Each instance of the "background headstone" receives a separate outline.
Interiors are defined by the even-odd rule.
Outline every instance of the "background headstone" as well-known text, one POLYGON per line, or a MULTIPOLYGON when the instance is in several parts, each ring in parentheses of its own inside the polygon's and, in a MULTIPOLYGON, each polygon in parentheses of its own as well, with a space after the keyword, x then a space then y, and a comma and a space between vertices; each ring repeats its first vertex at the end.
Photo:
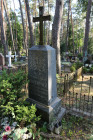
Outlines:
POLYGON ((15 62, 17 62, 17 60, 18 54, 17 56, 16 51, 14 56, 15 58, 15 62))
POLYGON ((11 50, 10 52, 9 50, 8 55, 5 56, 8 58, 9 62, 8 67, 12 67, 11 57, 12 59, 14 56, 15 55, 11 55, 11 50))

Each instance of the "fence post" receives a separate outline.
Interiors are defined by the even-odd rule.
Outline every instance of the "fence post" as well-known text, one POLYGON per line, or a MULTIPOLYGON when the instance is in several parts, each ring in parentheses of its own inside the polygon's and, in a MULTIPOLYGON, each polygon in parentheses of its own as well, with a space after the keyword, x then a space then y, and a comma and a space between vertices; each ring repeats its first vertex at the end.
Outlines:
POLYGON ((89 95, 90 93, 91 83, 92 77, 90 77, 89 89, 89 95))
POLYGON ((66 76, 65 74, 64 81, 64 95, 66 92, 66 76))
POLYGON ((76 93, 76 111, 77 109, 77 97, 78 93, 76 93))

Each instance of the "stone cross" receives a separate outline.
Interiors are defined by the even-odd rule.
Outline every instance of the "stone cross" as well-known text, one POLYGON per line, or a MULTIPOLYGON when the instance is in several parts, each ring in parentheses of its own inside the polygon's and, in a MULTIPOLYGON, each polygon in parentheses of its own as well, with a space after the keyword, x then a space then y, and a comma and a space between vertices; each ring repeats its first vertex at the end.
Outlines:
POLYGON ((50 15, 46 16, 43 16, 44 7, 42 6, 40 7, 39 8, 39 17, 33 18, 33 22, 40 22, 40 41, 39 45, 43 45, 43 21, 50 21, 51 20, 51 16, 50 15))
POLYGON ((9 62, 8 67, 12 67, 11 62, 11 58, 15 57, 13 56, 15 55, 11 55, 11 50, 10 52, 9 50, 8 55, 5 56, 8 58, 9 58, 9 62))
POLYGON ((16 55, 16 51, 14 56, 15 58, 15 62, 17 62, 17 59, 18 55, 16 55))

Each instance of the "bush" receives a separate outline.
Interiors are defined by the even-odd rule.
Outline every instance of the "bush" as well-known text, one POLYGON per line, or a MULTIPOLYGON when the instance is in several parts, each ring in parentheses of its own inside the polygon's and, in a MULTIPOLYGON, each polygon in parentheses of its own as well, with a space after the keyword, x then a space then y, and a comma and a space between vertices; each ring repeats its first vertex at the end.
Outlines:
POLYGON ((89 71, 91 73, 93 73, 93 67, 91 67, 89 71))
POLYGON ((74 66, 71 66, 70 70, 72 71, 70 72, 75 72, 76 70, 74 66))
POLYGON ((20 71, 19 69, 19 71, 15 73, 11 73, 8 75, 6 71, 3 71, 3 73, 1 77, 0 78, 0 94, 3 95, 4 105, 8 102, 14 101, 14 102, 16 101, 23 96, 22 90, 23 86, 27 83, 27 74, 24 73, 24 71, 20 71))
POLYGON ((83 63, 81 62, 77 62, 76 65, 76 69, 78 69, 83 66, 83 63))
POLYGON ((72 65, 76 70, 77 65, 76 67, 76 63, 73 63, 72 65))
POLYGON ((73 63, 72 65, 76 70, 83 66, 83 63, 79 62, 75 62, 77 63, 73 63))
POLYGON ((8 75, 6 71, 5 70, 0 78, 0 94, 4 96, 2 97, 4 98, 0 99, 0 111, 1 117, 5 116, 9 117, 13 119, 19 123, 22 121, 24 121, 26 123, 34 122, 40 120, 40 117, 37 117, 36 114, 36 108, 33 104, 32 107, 29 103, 22 99, 22 97, 25 95, 22 93, 22 89, 24 85, 25 84, 27 83, 27 79, 26 75, 27 76, 24 72, 25 71, 19 71, 15 73, 12 73, 8 75))
POLYGON ((83 56, 83 54, 81 53, 80 54, 79 52, 78 57, 80 60, 83 56))
POLYGON ((87 73, 88 71, 89 70, 85 67, 83 67, 83 73, 87 73))

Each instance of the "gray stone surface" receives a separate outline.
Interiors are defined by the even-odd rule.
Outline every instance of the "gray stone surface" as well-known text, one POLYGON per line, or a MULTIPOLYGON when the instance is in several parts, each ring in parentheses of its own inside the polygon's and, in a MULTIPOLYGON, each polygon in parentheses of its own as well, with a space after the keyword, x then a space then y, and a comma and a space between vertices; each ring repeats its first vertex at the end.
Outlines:
POLYGON ((38 115, 41 115, 42 120, 48 122, 50 130, 53 131, 54 127, 57 122, 61 121, 62 118, 65 113, 65 109, 62 108, 61 103, 61 98, 60 100, 57 96, 56 78, 56 54, 55 49, 49 46, 44 46, 38 45, 40 46, 33 46, 33 47, 29 49, 28 54, 28 69, 29 87, 29 98, 26 100, 28 101, 32 104, 36 104, 37 110, 38 115))
POLYGON ((38 45, 40 46, 33 46, 33 47, 29 49, 28 60, 28 70, 30 83, 29 84, 29 97, 37 101, 46 105, 49 105, 57 96, 56 79, 56 64, 55 49, 51 48, 53 47, 47 46, 42 46, 38 45))
POLYGON ((49 124, 48 127, 49 125, 49 130, 53 131, 56 123, 60 122, 62 119, 62 118, 64 115, 66 111, 63 107, 62 109, 61 100, 61 98, 60 100, 57 96, 54 101, 48 106, 45 105, 40 103, 41 102, 38 102, 30 98, 29 98, 26 100, 32 104, 36 104, 36 106, 38 110, 37 115, 41 115, 41 119, 49 124))

